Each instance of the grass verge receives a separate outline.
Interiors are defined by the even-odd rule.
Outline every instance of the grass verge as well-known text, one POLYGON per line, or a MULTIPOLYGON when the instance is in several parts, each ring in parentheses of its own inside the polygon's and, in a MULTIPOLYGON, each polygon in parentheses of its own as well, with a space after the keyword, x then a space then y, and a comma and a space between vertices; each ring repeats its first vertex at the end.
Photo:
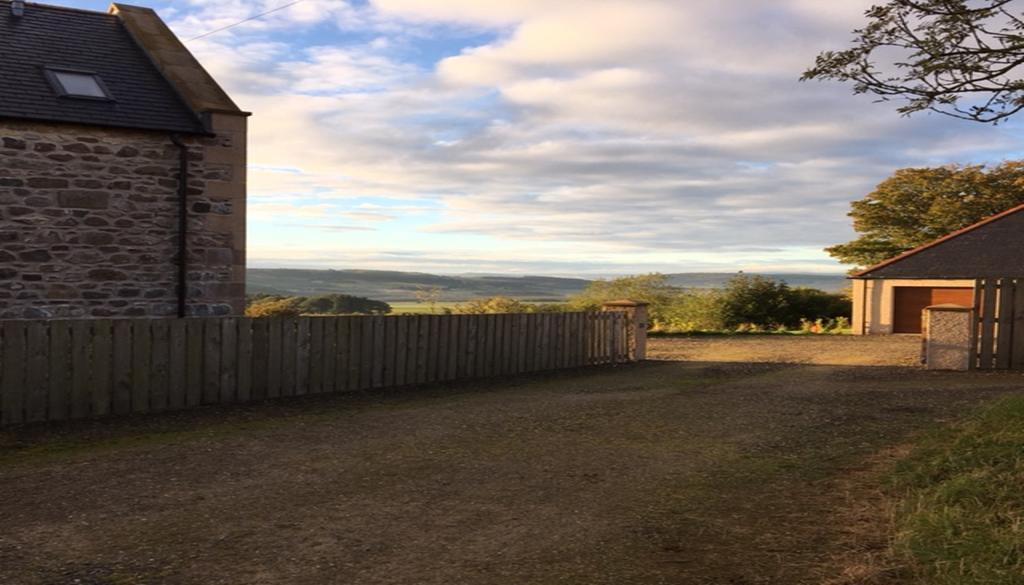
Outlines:
POLYGON ((933 585, 999 585, 1024 584, 1024 395, 1003 399, 961 423, 938 431, 924 438, 895 469, 893 479, 898 499, 895 509, 895 535, 892 550, 909 569, 914 583, 933 585))

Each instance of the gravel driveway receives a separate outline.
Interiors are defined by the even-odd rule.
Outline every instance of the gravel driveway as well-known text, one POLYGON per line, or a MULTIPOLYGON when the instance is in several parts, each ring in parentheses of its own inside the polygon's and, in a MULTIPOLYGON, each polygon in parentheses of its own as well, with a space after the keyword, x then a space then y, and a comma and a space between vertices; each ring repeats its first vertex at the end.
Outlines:
POLYGON ((912 368, 918 346, 914 338, 819 337, 654 339, 651 355, 661 360, 640 365, 436 387, 72 425, 34 427, 0 433, 0 583, 61 585, 200 584, 459 584, 820 584, 836 575, 836 556, 843 554, 850 477, 863 471, 874 454, 905 442, 914 433, 1021 385, 1021 375, 932 373, 912 368))

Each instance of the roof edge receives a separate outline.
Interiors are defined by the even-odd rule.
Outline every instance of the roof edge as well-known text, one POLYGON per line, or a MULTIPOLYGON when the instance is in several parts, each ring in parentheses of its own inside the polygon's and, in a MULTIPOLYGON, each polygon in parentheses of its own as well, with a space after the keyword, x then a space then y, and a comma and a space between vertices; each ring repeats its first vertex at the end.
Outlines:
POLYGON ((937 239, 907 251, 864 269, 847 277, 851 279, 867 278, 870 273, 903 260, 918 253, 965 234, 983 226, 1024 210, 1024 203, 981 220, 973 224, 950 233, 937 239))
POLYGON ((110 6, 107 12, 118 17, 131 37, 149 58, 156 68, 189 107, 200 117, 207 112, 244 115, 249 114, 241 110, 153 9, 114 2, 110 6))
POLYGON ((0 121, 43 123, 56 125, 85 126, 89 127, 146 132, 168 133, 185 135, 206 136, 216 136, 216 134, 208 129, 202 124, 197 125, 196 129, 173 128, 158 125, 148 126, 142 126, 134 123, 124 124, 65 119, 60 119, 51 117, 19 116, 7 115, 0 113, 0 121))

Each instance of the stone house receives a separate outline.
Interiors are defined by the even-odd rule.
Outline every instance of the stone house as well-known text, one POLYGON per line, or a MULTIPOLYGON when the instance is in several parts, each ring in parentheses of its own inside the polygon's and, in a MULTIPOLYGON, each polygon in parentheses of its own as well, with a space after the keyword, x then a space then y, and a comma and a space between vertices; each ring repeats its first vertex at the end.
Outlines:
POLYGON ((113 3, 106 13, 6 0, 0 0, 0 183, 0 318, 164 317, 241 314, 245 306, 246 134, 248 113, 242 112, 152 10, 113 3))
POLYGON ((926 307, 940 305, 975 306, 975 284, 978 279, 993 278, 1024 278, 1024 204, 985 219, 965 228, 863 270, 853 276, 853 333, 862 335, 899 333, 920 334, 922 330, 922 312, 926 307))

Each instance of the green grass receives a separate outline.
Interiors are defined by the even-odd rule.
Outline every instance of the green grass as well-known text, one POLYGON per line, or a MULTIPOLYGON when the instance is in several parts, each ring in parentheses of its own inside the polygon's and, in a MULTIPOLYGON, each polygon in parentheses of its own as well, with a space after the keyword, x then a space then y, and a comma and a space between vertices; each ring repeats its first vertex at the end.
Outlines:
POLYGON ((962 423, 936 432, 924 438, 894 472, 893 481, 899 495, 895 516, 894 552, 911 570, 916 583, 932 585, 999 585, 1024 584, 1024 395, 1004 399, 962 423))

